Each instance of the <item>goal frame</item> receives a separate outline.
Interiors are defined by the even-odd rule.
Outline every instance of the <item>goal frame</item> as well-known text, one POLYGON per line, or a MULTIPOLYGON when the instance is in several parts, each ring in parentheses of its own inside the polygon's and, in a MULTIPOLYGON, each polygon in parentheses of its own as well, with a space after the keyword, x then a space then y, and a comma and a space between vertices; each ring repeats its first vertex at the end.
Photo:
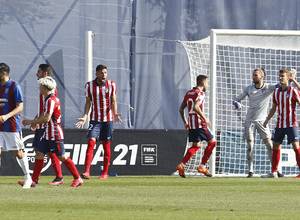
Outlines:
MULTIPOLYGON (((300 36, 300 31, 280 30, 260 30, 230 29, 211 29, 210 32, 210 71, 209 90, 210 94, 209 101, 209 118, 211 122, 211 129, 215 135, 216 121, 216 81, 217 83, 216 77, 217 49, 217 43, 218 43, 217 39, 218 35, 233 35, 256 36, 300 36)), ((216 167, 216 149, 214 149, 209 162, 209 169, 210 173, 214 176, 217 174, 215 173, 216 167)))

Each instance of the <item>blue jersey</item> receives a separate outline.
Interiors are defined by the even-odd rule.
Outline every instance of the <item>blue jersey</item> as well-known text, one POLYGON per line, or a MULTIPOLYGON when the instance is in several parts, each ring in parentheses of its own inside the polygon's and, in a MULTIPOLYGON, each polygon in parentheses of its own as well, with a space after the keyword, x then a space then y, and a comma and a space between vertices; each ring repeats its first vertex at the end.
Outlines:
MULTIPOLYGON (((14 81, 10 79, 9 80, 5 85, 0 85, 0 115, 4 115, 7 114, 13 110, 17 107, 16 103, 23 102, 23 98, 21 88, 19 84, 14 81)), ((0 124, 0 131, 11 132, 21 132, 21 129, 20 114, 18 114, 8 119, 4 124, 0 124)))

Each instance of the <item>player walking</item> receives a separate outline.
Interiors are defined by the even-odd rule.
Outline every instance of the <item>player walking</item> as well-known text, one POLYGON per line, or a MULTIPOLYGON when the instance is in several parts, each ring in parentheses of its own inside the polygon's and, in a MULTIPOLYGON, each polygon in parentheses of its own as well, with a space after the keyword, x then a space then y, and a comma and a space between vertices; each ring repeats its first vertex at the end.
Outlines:
MULTIPOLYGON (((63 131, 61 127, 61 116, 60 101, 52 92, 56 87, 56 83, 54 79, 48 76, 38 80, 39 85, 40 89, 40 93, 44 96, 44 111, 42 115, 38 118, 34 120, 23 120, 23 125, 44 124, 44 133, 41 142, 38 146, 35 159, 34 169, 32 177, 33 182, 32 186, 33 188, 40 175, 42 169, 44 165, 44 158, 46 153, 50 152, 56 154, 60 161, 64 164, 74 177, 74 180, 70 187, 77 187, 83 184, 83 180, 81 179, 79 174, 73 162, 70 158, 65 155, 64 142, 64 135, 63 131)), ((18 183, 21 185, 24 183, 20 182, 18 183)))
MULTIPOLYGON (((269 121, 275 113, 278 107, 278 115, 277 120, 274 137, 272 138, 273 142, 272 172, 269 174, 261 177, 270 178, 277 178, 278 165, 280 158, 280 151, 283 140, 286 134, 288 139, 288 144, 292 144, 294 150, 296 155, 296 161, 300 170, 300 159, 299 138, 297 121, 295 113, 296 106, 297 102, 300 106, 300 94, 298 90, 293 86, 289 85, 289 81, 291 73, 286 69, 281 69, 279 72, 280 87, 275 90, 273 94, 273 105, 263 125, 266 127, 269 121)), ((296 178, 300 178, 299 174, 296 178)))
POLYGON ((199 75, 197 78, 197 86, 191 90, 187 92, 181 105, 179 109, 180 114, 185 126, 185 129, 189 131, 189 141, 193 143, 192 147, 188 149, 180 164, 176 166, 178 171, 181 177, 185 178, 185 167, 186 163, 190 160, 196 151, 200 149, 200 142, 204 140, 208 142, 208 144, 204 152, 201 163, 197 170, 207 176, 209 177, 213 176, 207 171, 206 164, 216 144, 214 137, 209 128, 211 125, 210 121, 207 119, 203 112, 204 104, 205 93, 207 86, 208 82, 207 77, 203 75, 199 75), (189 115, 189 121, 187 121, 184 110, 187 107, 189 115))
POLYGON ((20 120, 20 114, 23 110, 23 97, 21 88, 19 84, 9 78, 10 67, 4 63, 0 63, 0 156, 2 150, 7 151, 13 151, 14 155, 16 156, 24 174, 24 180, 23 189, 29 189, 31 185, 32 181, 29 172, 29 168, 28 159, 24 151, 24 144, 22 138, 22 130, 20 120))
POLYGON ((86 121, 90 109, 91 107, 90 122, 87 136, 88 138, 88 147, 86 151, 85 172, 81 174, 81 177, 85 179, 90 179, 90 171, 91 163, 93 158, 94 148, 96 144, 96 140, 101 140, 103 145, 104 150, 104 154, 103 171, 99 179, 108 179, 108 171, 111 154, 110 143, 113 137, 113 121, 121 123, 122 121, 120 118, 121 114, 117 114, 117 104, 116 99, 117 91, 116 82, 107 79, 107 67, 104 65, 98 65, 96 68, 96 79, 92 81, 86 83, 85 88, 85 93, 86 99, 83 118, 78 118, 79 121, 75 124, 77 128, 82 128, 86 121))
MULTIPOLYGON (((64 183, 64 179, 63 179, 60 161, 57 157, 55 153, 48 152, 48 156, 50 157, 53 168, 56 174, 56 178, 51 182, 50 181, 49 185, 59 185, 64 183)), ((31 127, 30 127, 32 131, 35 131, 35 134, 33 142, 33 146, 35 150, 36 151, 44 133, 44 129, 43 124, 39 124, 35 125, 31 125, 31 127)), ((38 80, 47 76, 51 76, 53 71, 52 67, 50 65, 46 64, 40 64, 37 72, 36 75, 38 78, 38 80)), ((44 102, 43 95, 39 94, 38 109, 38 113, 36 116, 36 118, 43 114, 44 110, 43 106, 44 102)), ((57 95, 57 89, 55 88, 52 92, 56 97, 57 95)))
MULTIPOLYGON (((263 123, 266 118, 268 114, 268 108, 270 100, 271 95, 277 86, 278 88, 280 84, 273 85, 262 82, 266 74, 264 68, 258 68, 253 71, 253 84, 248 86, 244 88, 242 93, 235 99, 233 103, 236 109, 242 108, 240 103, 247 95, 249 98, 249 105, 244 126, 244 137, 247 141, 247 156, 248 166, 249 172, 247 177, 252 179, 253 175, 253 152, 254 142, 257 130, 267 149, 270 162, 272 163, 272 150, 273 148, 271 139, 271 135, 270 131, 269 126, 264 127, 263 123)), ((281 177, 283 176, 279 171, 277 176, 281 177)))

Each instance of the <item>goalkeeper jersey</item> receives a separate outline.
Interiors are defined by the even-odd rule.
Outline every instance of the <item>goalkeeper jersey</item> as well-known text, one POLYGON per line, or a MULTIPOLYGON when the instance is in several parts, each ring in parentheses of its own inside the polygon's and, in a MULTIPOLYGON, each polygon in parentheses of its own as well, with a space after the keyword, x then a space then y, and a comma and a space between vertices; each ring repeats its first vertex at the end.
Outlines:
POLYGON ((254 84, 246 87, 244 88, 242 93, 236 98, 236 101, 240 102, 242 100, 247 96, 249 97, 249 106, 246 117, 246 121, 264 121, 268 115, 269 109, 269 105, 271 96, 276 87, 276 85, 267 84, 265 83, 261 88, 257 89, 254 84))

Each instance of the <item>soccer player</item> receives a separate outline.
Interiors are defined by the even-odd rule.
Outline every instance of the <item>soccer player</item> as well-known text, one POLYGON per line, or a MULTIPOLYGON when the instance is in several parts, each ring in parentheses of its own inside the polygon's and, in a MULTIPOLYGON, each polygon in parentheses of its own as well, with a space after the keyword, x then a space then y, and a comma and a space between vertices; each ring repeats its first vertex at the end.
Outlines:
MULTIPOLYGON (((264 127, 263 123, 266 118, 268 114, 268 108, 271 96, 276 87, 281 86, 278 84, 274 85, 268 84, 263 81, 266 74, 264 68, 258 68, 253 71, 252 78, 253 76, 253 84, 248 86, 244 88, 242 93, 235 99, 233 103, 236 109, 242 108, 240 103, 247 95, 249 98, 249 109, 248 109, 244 126, 244 137, 247 141, 247 156, 248 166, 249 172, 247 177, 252 179, 253 175, 253 150, 256 131, 260 134, 260 138, 264 140, 263 141, 268 151, 269 160, 272 164, 272 150, 273 148, 271 138, 271 134, 269 126, 264 127)), ((279 178, 284 176, 278 171, 279 178)))
MULTIPOLYGON (((57 157, 55 153, 48 152, 48 155, 51 160, 52 165, 54 170, 56 174, 56 178, 51 182, 50 181, 49 185, 59 185, 64 183, 64 181, 61 168, 60 161, 57 157)), ((33 142, 33 146, 36 152, 41 140, 44 133, 44 129, 43 124, 35 124, 30 127, 32 131, 35 131, 35 134, 33 142)), ((38 80, 47 76, 51 76, 53 71, 53 70, 51 66, 47 64, 40 64, 38 70, 36 74, 38 80)), ((44 110, 43 105, 44 101, 43 99, 43 95, 39 94, 38 109, 38 113, 35 118, 37 118, 42 114, 44 110)), ((52 92, 56 97, 57 95, 57 89, 55 88, 52 92)))
POLYGON ((32 181, 30 176, 29 169, 28 159, 24 151, 24 144, 22 138, 22 131, 20 118, 20 114, 23 110, 23 97, 20 85, 16 82, 9 78, 10 67, 4 63, 0 63, 0 156, 3 148, 4 151, 12 151, 17 158, 24 174, 24 182, 23 189, 29 189, 31 185, 32 181))
POLYGON ((197 86, 191 90, 187 92, 181 105, 179 109, 180 114, 185 126, 185 129, 189 131, 189 141, 193 143, 191 148, 189 148, 179 165, 177 165, 177 169, 181 177, 185 178, 185 165, 192 157, 197 150, 200 149, 200 142, 204 140, 207 141, 208 144, 204 152, 201 163, 197 170, 207 176, 209 177, 213 176, 207 171, 206 164, 216 144, 214 137, 209 128, 211 125, 210 121, 207 119, 203 112, 205 93, 207 87, 208 81, 206 75, 198 75, 197 78, 197 86), (184 110, 187 107, 189 115, 189 120, 187 121, 184 110))
MULTIPOLYGON (((63 131, 61 127, 61 117, 60 100, 52 92, 56 87, 56 83, 54 79, 48 76, 38 80, 40 91, 44 98, 44 109, 43 114, 40 115, 39 118, 32 120, 23 120, 23 125, 26 126, 26 125, 43 124, 44 130, 43 136, 36 153, 34 168, 32 179, 33 182, 32 187, 35 187, 35 184, 39 177, 42 169, 44 165, 44 158, 46 153, 50 152, 55 153, 60 161, 64 164, 74 177, 74 180, 70 187, 77 187, 83 184, 83 180, 81 179, 79 174, 75 165, 71 159, 65 155, 64 140, 64 135, 63 131)), ((23 181, 18 184, 22 185, 23 181)))
POLYGON ((111 154, 110 143, 113 137, 113 121, 121 123, 122 121, 120 118, 121 114, 117 114, 117 101, 116 103, 117 89, 116 84, 114 81, 107 79, 107 67, 104 65, 98 65, 96 68, 96 78, 92 81, 86 83, 85 88, 85 93, 86 99, 83 118, 78 118, 79 121, 75 124, 77 128, 82 128, 86 121, 90 108, 91 108, 89 127, 87 136, 88 138, 88 147, 86 151, 85 172, 81 174, 81 177, 85 179, 90 179, 90 168, 93 157, 94 149, 97 140, 103 141, 102 142, 104 150, 104 154, 103 171, 99 179, 108 179, 108 171, 111 154))
MULTIPOLYGON (((286 69, 281 69, 279 72, 280 87, 275 90, 273 94, 273 105, 263 125, 265 127, 267 126, 268 122, 272 117, 275 113, 278 107, 278 114, 277 121, 275 129, 274 137, 272 138, 273 142, 272 172, 269 174, 261 177, 270 178, 277 178, 278 165, 280 158, 280 151, 283 139, 287 135, 288 140, 288 144, 292 144, 294 150, 296 155, 296 161, 300 170, 300 159, 299 138, 297 121, 295 113, 296 106, 297 102, 300 106, 300 94, 298 90, 294 87, 289 84, 290 75, 291 75, 290 71, 286 69)), ((299 174, 296 178, 300 178, 299 174)))

